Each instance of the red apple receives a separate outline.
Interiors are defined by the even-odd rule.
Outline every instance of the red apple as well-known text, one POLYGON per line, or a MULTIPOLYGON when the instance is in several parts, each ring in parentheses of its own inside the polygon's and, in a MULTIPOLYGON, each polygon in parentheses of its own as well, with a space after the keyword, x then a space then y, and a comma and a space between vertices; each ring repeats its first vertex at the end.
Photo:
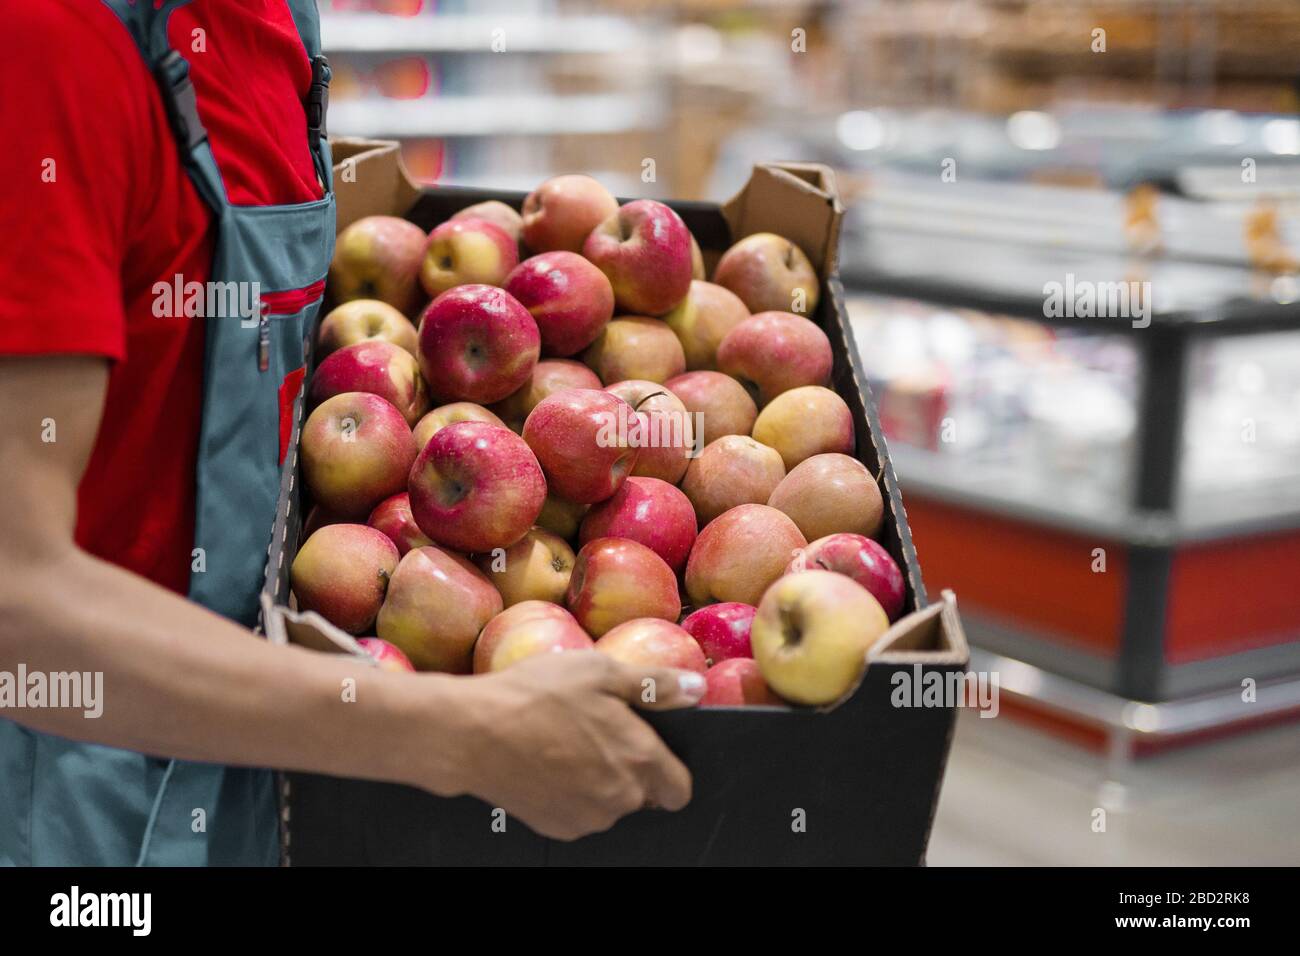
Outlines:
POLYGON ((519 264, 506 278, 505 287, 530 313, 538 325, 544 354, 555 356, 570 356, 589 346, 613 315, 614 297, 609 281, 601 271, 577 253, 560 250, 535 256, 519 264))
POLYGON ((337 306, 322 320, 319 331, 317 349, 319 356, 324 357, 345 346, 371 341, 388 341, 413 355, 418 353, 418 338, 415 327, 400 311, 384 302, 372 299, 355 299, 337 306))
POLYGON ((396 646, 407 655, 417 670, 470 673, 472 649, 481 630, 503 607, 500 595, 480 571, 461 556, 430 546, 411 550, 401 559, 391 579, 386 597, 377 617, 378 636, 396 646))
POLYGON ((362 524, 333 524, 318 530, 302 544, 291 566, 290 575, 291 586, 300 610, 317 612, 337 627, 352 634, 364 633, 373 622, 384 599, 389 581, 397 566, 399 557, 397 548, 385 535, 362 524))
POLYGON ((454 218, 439 225, 430 232, 420 274, 421 284, 429 295, 435 297, 457 286, 472 284, 500 286, 519 261, 517 242, 502 228, 484 219, 468 218, 454 218))
POLYGON ((802 386, 825 385, 831 373, 833 359, 830 343, 824 332, 808 319, 786 312, 764 312, 750 317, 737 325, 724 337, 717 350, 718 369, 742 381, 764 406, 781 393, 802 386))
POLYGON ((414 672, 415 668, 406 655, 393 644, 375 637, 363 637, 357 639, 357 643, 377 662, 380 669, 398 672, 414 672))
POLYGON ((819 454, 830 453, 852 454, 856 448, 852 415, 847 405, 839 395, 829 389, 817 386, 808 386, 793 389, 778 396, 759 413, 752 432, 754 439, 777 450, 788 472, 807 459, 819 454))
POLYGON ((441 429, 449 425, 464 421, 478 421, 505 427, 506 423, 490 410, 471 402, 454 402, 437 407, 425 414, 414 427, 413 434, 418 448, 422 450, 432 436, 441 429))
POLYGON ((811 316, 819 302, 820 286, 818 275, 808 258, 798 246, 786 239, 772 233, 756 233, 737 242, 721 257, 714 271, 713 281, 735 293, 753 313, 768 311, 792 311, 811 316))
POLYGON ((679 483, 685 473, 695 448, 694 426, 692 418, 681 401, 662 385, 650 381, 633 379, 610 384, 605 390, 624 400, 637 411, 642 421, 642 426, 637 433, 640 451, 632 474, 636 476, 658 478, 671 484, 679 483))
POLYGON ((704 428, 700 444, 705 447, 720 438, 729 435, 749 435, 758 413, 755 403, 743 386, 729 375, 713 371, 695 371, 676 376, 663 383, 704 428))
POLYGON ((735 658, 751 658, 750 631, 756 607, 735 601, 708 605, 693 612, 680 625, 698 641, 711 665, 735 658))
POLYGON ((557 604, 563 603, 576 558, 573 550, 564 539, 540 527, 533 527, 517 542, 508 548, 479 556, 476 563, 498 589, 506 607, 529 601, 545 601, 557 604))
POLYGON ((366 392, 351 392, 334 396, 326 400, 311 413, 303 427, 301 442, 301 461, 304 481, 314 501, 341 518, 364 518, 382 500, 403 490, 416 452, 410 428, 401 412, 385 399, 366 392))
POLYGON ((450 220, 475 219, 488 221, 504 231, 517 244, 522 241, 522 218, 519 212, 502 202, 495 200, 490 200, 471 205, 454 214, 450 220))
POLYGON ((312 378, 310 397, 313 406, 335 395, 347 392, 367 392, 378 395, 393 404, 403 415, 409 424, 414 425, 428 408, 429 398, 416 358, 398 346, 382 340, 371 340, 340 348, 321 362, 312 378))
POLYGON ((464 400, 486 405, 504 398, 528 382, 540 354, 540 340, 536 324, 525 308, 504 290, 487 285, 474 284, 457 287, 438 296, 426 309, 420 328, 420 365, 434 397, 441 402, 464 400))
POLYGON ((499 671, 519 661, 537 654, 593 649, 593 641, 564 608, 544 601, 530 600, 508 607, 490 621, 480 635, 474 647, 473 670, 477 674, 499 671))
POLYGON ((653 617, 676 622, 681 610, 676 577, 671 568, 651 549, 632 540, 617 538, 599 538, 588 542, 580 550, 571 576, 565 603, 583 628, 597 638, 620 624, 636 618, 653 617))
POLYGON ((656 478, 629 477, 611 498, 593 506, 582 523, 579 540, 583 544, 602 537, 630 539, 646 546, 657 554, 678 574, 684 566, 697 534, 695 513, 688 498, 675 486, 656 478))
POLYGON ((526 420, 522 433, 524 439, 537 457, 546 476, 550 492, 577 504, 591 504, 611 497, 634 468, 639 450, 629 441, 639 426, 635 411, 618 397, 602 390, 586 389, 564 389, 549 396, 535 407, 526 420))
POLYGON ((371 513, 367 522, 368 526, 386 535, 396 546, 400 555, 404 555, 411 549, 435 544, 434 542, 420 530, 413 517, 408 492, 400 492, 381 502, 371 513))
POLYGON ((411 508, 419 528, 439 545, 465 552, 475 553, 508 547, 521 539, 532 527, 541 510, 547 491, 540 465, 526 443, 509 429, 481 422, 459 422, 439 430, 423 448, 410 471, 409 484, 411 508))
POLYGON ((677 213, 667 206, 654 200, 643 199, 627 203, 593 229, 582 247, 582 253, 610 279, 618 311, 650 316, 661 316, 673 309, 688 293, 692 279, 691 235, 677 213))
POLYGON ((782 706, 785 702, 769 688, 756 661, 750 657, 727 659, 710 667, 705 675, 707 691, 700 701, 700 706, 782 706))
POLYGON ((618 210, 617 200, 597 181, 585 175, 560 175, 547 180, 525 198, 522 208, 523 238, 526 245, 535 252, 562 250, 581 253, 585 239, 595 227, 618 210))
POLYGON ((697 607, 716 602, 736 602, 757 605, 767 587, 781 575, 797 550, 804 548, 807 543, 792 521, 781 512, 762 504, 746 504, 732 509, 706 525, 699 535, 688 560, 685 576, 686 589, 691 601, 697 607))
POLYGON ((707 668, 703 652, 693 638, 680 627, 669 621, 652 617, 629 620, 611 629, 596 641, 594 648, 633 668, 665 667, 692 671, 703 674, 707 668))
POLYGON ((494 409, 507 426, 518 432, 533 409, 543 400, 553 393, 566 388, 581 388, 600 389, 602 384, 594 372, 582 363, 566 359, 547 359, 538 362, 529 380, 520 388, 495 405, 494 409))
POLYGON ((749 311, 736 295, 721 286, 697 280, 692 282, 687 296, 673 309, 664 316, 664 321, 679 339, 684 351, 687 370, 712 370, 717 368, 717 349, 724 337, 734 328, 750 317, 749 311))
POLYGON ((701 248, 692 234, 691 241, 692 280, 702 281, 707 278, 706 268, 701 248))
POLYGON ((772 493, 767 503, 790 516, 810 542, 840 531, 872 537, 879 531, 883 520, 883 497, 874 477, 863 463, 845 453, 816 454, 795 466, 772 493))
POLYGON ((903 609, 905 598, 905 585, 902 572, 890 554, 877 542, 858 534, 836 533, 812 541, 802 553, 794 557, 786 569, 787 574, 807 570, 818 569, 842 574, 852 579, 867 590, 875 597, 890 620, 897 620, 903 609))
POLYGON ((341 303, 356 299, 379 299, 407 315, 413 315, 423 299, 418 278, 427 240, 424 231, 412 223, 394 216, 367 216, 353 223, 338 234, 329 271, 329 286, 334 300, 341 303))
POLYGON ((765 504, 785 476, 785 469, 779 453, 747 436, 729 435, 718 439, 704 448, 699 456, 691 461, 681 484, 682 489, 691 502, 701 523, 706 524, 725 512, 742 504, 765 504))

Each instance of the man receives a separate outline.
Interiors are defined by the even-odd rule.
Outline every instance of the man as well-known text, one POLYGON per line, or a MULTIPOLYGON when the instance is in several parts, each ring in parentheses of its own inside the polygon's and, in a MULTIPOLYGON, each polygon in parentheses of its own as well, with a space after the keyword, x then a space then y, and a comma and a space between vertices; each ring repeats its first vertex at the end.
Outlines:
MULTIPOLYGON (((0 467, 7 497, 0 511, 0 674, 103 673, 103 715, 88 719, 79 707, 0 708, 0 863, 272 862, 264 835, 275 827, 265 774, 232 771, 211 786, 212 806, 182 803, 186 832, 165 825, 167 796, 189 770, 272 767, 403 782, 443 795, 473 793, 546 834, 566 839, 599 830, 646 804, 677 810, 689 799, 690 774, 627 704, 641 702, 643 677, 596 653, 549 655, 484 678, 397 674, 297 648, 276 647, 183 596, 194 593, 195 510, 208 453, 205 423, 222 409, 204 401, 215 374, 211 319, 156 316, 154 284, 215 279, 214 254, 233 241, 222 224, 248 206, 317 210, 328 199, 328 152, 312 142, 304 109, 315 79, 305 23, 315 12, 299 0, 166 0, 163 43, 185 54, 204 137, 176 125, 175 86, 162 89, 127 22, 153 15, 127 0, 0 0, 0 225, 6 242, 0 258, 0 467), (224 850, 209 836, 208 815, 219 817, 224 850), (204 156, 216 179, 196 175, 195 155, 204 156), (355 680, 352 703, 340 691, 355 680)), ((704 692, 699 675, 653 672, 659 707, 689 706, 704 692)), ((238 428, 275 431, 252 417, 238 428)))

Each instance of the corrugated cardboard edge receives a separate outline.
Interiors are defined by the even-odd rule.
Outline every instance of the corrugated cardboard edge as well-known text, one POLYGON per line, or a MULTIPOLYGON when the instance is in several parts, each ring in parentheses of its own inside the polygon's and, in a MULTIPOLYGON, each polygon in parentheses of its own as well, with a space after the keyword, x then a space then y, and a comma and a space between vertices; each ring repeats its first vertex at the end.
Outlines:
POLYGON ((401 158, 400 144, 394 141, 347 138, 331 139, 334 168, 337 231, 341 231, 357 220, 381 210, 390 215, 400 215, 413 206, 421 191, 411 178, 401 158))
POLYGON ((833 171, 826 165, 814 163, 776 162, 755 165, 748 181, 734 197, 722 205, 721 210, 731 230, 733 242, 758 232, 773 232, 792 240, 806 253, 823 280, 827 280, 837 271, 840 226, 844 210, 840 201, 833 171))
POLYGON ((270 596, 262 594, 263 615, 267 639, 274 644, 293 644, 321 652, 349 654, 375 664, 373 658, 357 642, 355 638, 333 625, 316 612, 300 612, 283 605, 275 605, 270 596))

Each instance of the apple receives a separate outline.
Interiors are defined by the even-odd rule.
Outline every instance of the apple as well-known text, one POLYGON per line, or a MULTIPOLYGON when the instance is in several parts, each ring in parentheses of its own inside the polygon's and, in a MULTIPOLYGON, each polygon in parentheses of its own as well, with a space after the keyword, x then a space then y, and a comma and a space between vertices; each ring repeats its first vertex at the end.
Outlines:
POLYGON ((344 347, 334 352, 321 362, 312 378, 309 401, 315 406, 329 397, 347 392, 368 392, 384 398, 400 411, 410 425, 414 425, 428 409, 429 399, 416 357, 393 343, 380 340, 370 340, 344 347))
POLYGON ((897 620, 903 609, 905 598, 905 585, 903 575, 898 565, 884 547, 872 539, 853 533, 835 533, 812 541, 803 552, 795 557, 787 568, 787 573, 815 569, 844 574, 866 589, 877 599, 889 620, 897 620))
POLYGON ((691 502, 701 523, 706 524, 727 511, 742 504, 765 504, 785 476, 786 472, 779 453, 747 436, 729 435, 718 439, 704 448, 700 455, 689 463, 681 488, 691 502))
POLYGON ((343 303, 356 299, 376 299, 386 303, 406 315, 413 315, 424 299, 419 284, 419 274, 427 242, 424 231, 412 223, 397 217, 376 215, 357 220, 338 234, 327 280, 335 302, 343 303))
POLYGON ((618 538, 596 538, 584 544, 578 553, 564 603, 588 634, 599 637, 618 625, 636 618, 653 617, 675 622, 680 614, 681 608, 675 573, 653 550, 635 541, 618 538))
POLYGON ((757 605, 766 588, 782 574, 797 550, 804 548, 807 543, 792 521, 781 512, 762 504, 745 504, 731 509, 709 523, 700 533, 689 557, 685 574, 686 589, 691 602, 698 607, 717 602, 735 602, 757 605))
POLYGON ((387 303, 373 299, 355 299, 337 306, 322 320, 318 334, 317 349, 319 356, 324 357, 343 347, 367 341, 388 341, 413 355, 418 353, 418 337, 415 327, 406 316, 387 303))
POLYGON ((688 293, 692 279, 691 235, 677 213, 663 203, 643 198, 623 205, 594 228, 583 244, 582 254, 608 276, 619 311, 651 316, 661 316, 673 309, 688 293))
POLYGON ((521 214, 505 203, 495 200, 490 200, 477 203, 463 209, 451 216, 451 220, 476 219, 487 221, 501 229, 518 245, 522 240, 522 219, 521 214))
POLYGON ((290 582, 300 610, 317 612, 337 627, 351 634, 364 633, 374 621, 400 557, 396 546, 382 533, 361 524, 333 524, 317 530, 300 547, 290 569, 290 582))
POLYGON ((357 643, 376 661, 380 669, 398 672, 414 672, 415 668, 406 655, 393 644, 375 637, 363 637, 357 639, 357 643))
POLYGON ((695 237, 691 235, 691 244, 692 279, 702 281, 707 278, 705 263, 701 249, 695 237))
POLYGON ((763 312, 747 318, 729 331, 717 347, 718 369, 738 379, 765 405, 782 393, 801 386, 825 385, 829 379, 833 361, 830 343, 825 333, 808 319, 787 312, 763 312))
POLYGON ((609 384, 630 379, 644 380, 660 383, 684 372, 685 359, 681 344, 673 333, 663 321, 645 316, 626 315, 611 320, 582 355, 583 361, 598 374, 602 382, 609 384))
POLYGON ((676 396, 698 424, 703 425, 703 434, 696 439, 704 447, 727 435, 749 435, 758 414, 756 405, 744 387, 730 376, 717 371, 692 371, 669 379, 664 385, 676 396))
POLYGON ((473 652, 473 671, 477 674, 499 671, 535 654, 593 649, 593 641, 564 608, 544 601, 530 600, 508 607, 490 621, 479 636, 473 652))
POLYGON ((748 604, 737 602, 725 602, 705 606, 688 615, 681 623, 682 628, 698 641, 711 666, 730 659, 752 657, 750 642, 750 631, 756 608, 748 604))
POLYGON ((578 533, 582 521, 590 506, 569 501, 552 494, 548 494, 541 513, 536 522, 538 526, 566 540, 573 540, 578 533))
POLYGON ((529 380, 520 388, 496 404, 494 408, 506 425, 517 432, 522 430, 523 425, 531 411, 544 399, 555 392, 565 388, 580 388, 601 389, 602 383, 591 369, 579 362, 567 359, 545 359, 537 363, 529 380))
POLYGON ((498 589, 507 608, 525 601, 548 601, 558 604, 563 602, 576 558, 573 550, 564 539, 539 527, 533 527, 511 547, 478 557, 476 563, 498 589))
POLYGON ((617 200, 595 179, 584 175, 562 175, 548 179, 526 197, 522 206, 522 233, 525 244, 532 250, 539 253, 560 250, 581 252, 585 241, 592 230, 618 210, 617 200))
POLYGON ((884 506, 882 494, 874 477, 863 463, 849 455, 838 453, 812 455, 794 467, 772 493, 767 503, 789 515, 809 542, 841 531, 873 538, 882 526, 884 506))
POLYGON ((817 273, 806 255, 795 243, 773 233, 755 233, 737 242, 724 253, 714 270, 713 281, 735 293, 752 313, 776 310, 812 315, 819 301, 820 283, 817 273))
POLYGON ((401 492, 390 497, 377 505, 368 518, 367 525, 386 535, 398 549, 399 555, 405 555, 410 549, 435 544, 432 540, 420 530, 412 514, 408 492, 401 492))
POLYGON ((722 340, 731 330, 749 318, 750 314, 742 301, 733 293, 719 285, 697 280, 691 282, 687 296, 674 308, 664 316, 663 320, 675 334, 682 345, 688 370, 717 370, 717 351, 722 340))
POLYGON ((549 396, 536 406, 525 421, 522 436, 541 464, 551 493, 578 504, 591 504, 611 497, 634 468, 639 450, 629 441, 639 426, 635 411, 620 398, 601 389, 562 389, 549 396))
POLYGON ((679 483, 685 473, 695 448, 694 430, 692 418, 681 401, 662 385, 650 381, 630 379, 609 385, 606 390, 624 400, 637 411, 642 424, 636 433, 640 451, 632 472, 634 476, 658 478, 671 484, 679 483))
POLYGON ((540 513, 547 492, 546 483, 536 457, 520 437, 505 427, 479 422, 460 422, 438 430, 419 454, 409 474, 410 505, 418 527, 438 545, 473 554, 511 546, 524 537, 540 513))
POLYGON ((382 500, 405 489, 406 479, 416 455, 416 449, 410 428, 401 412, 389 402, 379 396, 364 392, 348 392, 328 398, 312 411, 302 429, 301 460, 303 478, 314 502, 343 519, 365 517, 382 500))
POLYGON ((613 496, 593 506, 582 522, 579 541, 584 544, 601 537, 621 538, 635 541, 651 549, 677 574, 683 569, 697 534, 696 516, 691 504, 685 494, 672 484, 657 478, 632 476, 628 478, 613 496))
POLYGON ((782 706, 785 702, 772 691, 763 678, 758 663, 750 657, 727 659, 711 666, 705 674, 706 692, 699 702, 699 706, 782 706))
POLYGON ((471 402, 454 402, 437 407, 425 414, 413 428, 413 434, 418 448, 422 449, 436 432, 449 425, 464 421, 478 421, 505 427, 506 423, 490 410, 471 402))
POLYGON ((464 401, 487 404, 503 399, 527 383, 540 357, 540 339, 534 319, 508 292, 490 285, 468 284, 444 292, 430 303, 421 322, 419 343, 420 365, 433 396, 441 402, 464 401))
POLYGON ((531 314, 538 325, 544 354, 552 356, 570 356, 589 346, 613 315, 614 297, 612 288, 604 273, 577 253, 561 250, 534 256, 520 263, 506 278, 504 286, 531 314))
POLYGON ((807 459, 820 454, 831 453, 852 454, 855 449, 854 427, 851 412, 842 398, 830 389, 818 386, 808 386, 793 389, 778 396, 759 413, 751 434, 756 440, 778 450, 788 472, 807 459))
POLYGON ((866 668, 868 651, 888 628, 890 622, 876 600, 869 592, 845 576, 822 570, 810 570, 783 577, 770 587, 760 600, 751 633, 754 657, 768 685, 786 701, 813 706, 829 704, 841 698, 853 688, 866 668))
POLYGON ((470 672, 473 645, 483 627, 504 608, 497 590, 477 568, 463 557, 433 546, 412 549, 401 559, 389 583, 387 595, 377 617, 377 635, 404 652, 418 670, 462 674, 470 672))
POLYGON ((432 298, 452 288, 468 284, 500 286, 519 261, 517 242, 502 228, 484 219, 472 218, 454 218, 435 227, 430 233, 420 273, 421 285, 432 298))
POLYGON ((669 621, 652 617, 629 620, 611 629, 595 642, 595 649, 633 668, 667 667, 704 674, 707 669, 704 655, 696 641, 679 626, 669 621))
POLYGON ((337 515, 317 504, 313 504, 308 512, 302 526, 300 540, 305 540, 322 527, 339 523, 346 523, 346 518, 337 515))

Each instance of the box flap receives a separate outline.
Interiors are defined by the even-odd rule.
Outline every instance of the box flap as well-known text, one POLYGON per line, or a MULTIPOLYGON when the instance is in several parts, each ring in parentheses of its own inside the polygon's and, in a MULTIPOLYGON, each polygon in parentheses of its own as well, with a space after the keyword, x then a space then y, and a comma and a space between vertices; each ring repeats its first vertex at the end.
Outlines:
POLYGON ((275 644, 286 644, 291 643, 314 650, 330 653, 343 653, 362 658, 373 663, 374 659, 358 644, 355 638, 333 625, 316 612, 299 612, 282 605, 276 605, 270 596, 264 592, 261 597, 264 630, 268 640, 275 644))
POLYGON ((341 231, 357 220, 382 210, 391 215, 401 216, 414 204, 419 195, 420 189, 411 179, 401 158, 400 147, 396 141, 371 140, 352 138, 330 139, 333 156, 337 230, 341 231))
POLYGON ((773 232, 792 240, 806 253, 824 280, 835 274, 838 264, 838 242, 843 211, 832 170, 828 166, 812 163, 781 162, 756 164, 748 181, 736 195, 722 206, 722 213, 728 223, 734 241, 758 232, 773 232))

